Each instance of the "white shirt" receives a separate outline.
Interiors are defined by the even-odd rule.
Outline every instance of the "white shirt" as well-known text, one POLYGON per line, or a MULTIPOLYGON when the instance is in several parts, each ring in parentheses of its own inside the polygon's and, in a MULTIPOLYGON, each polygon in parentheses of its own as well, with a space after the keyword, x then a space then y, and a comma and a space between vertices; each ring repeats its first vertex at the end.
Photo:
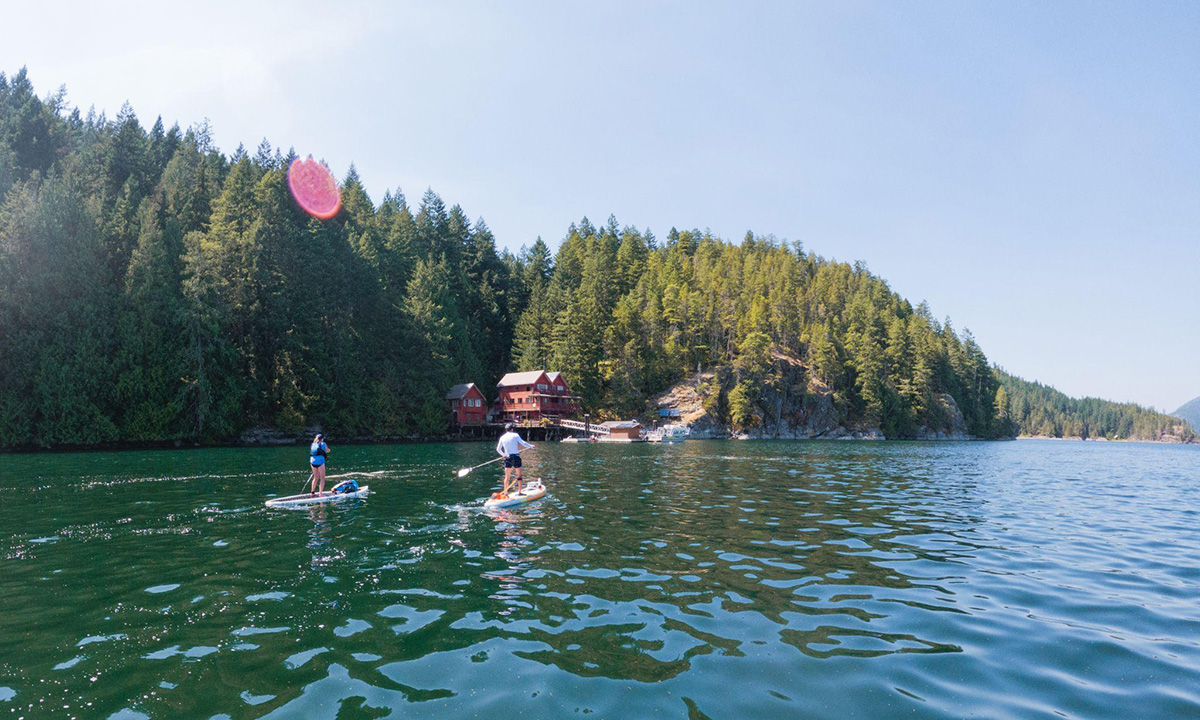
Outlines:
POLYGON ((496 448, 498 453, 505 456, 511 455, 519 453, 522 447, 527 448, 532 448, 533 446, 525 441, 515 432, 505 432, 499 439, 496 448))

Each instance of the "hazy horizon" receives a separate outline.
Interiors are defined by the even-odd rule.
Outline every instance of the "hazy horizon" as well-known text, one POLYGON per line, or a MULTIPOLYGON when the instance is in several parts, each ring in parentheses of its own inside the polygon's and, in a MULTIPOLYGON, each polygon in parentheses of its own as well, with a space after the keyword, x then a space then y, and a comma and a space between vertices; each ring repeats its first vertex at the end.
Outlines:
POLYGON ((1196 328, 1195 273, 1200 264, 1200 78, 1200 5, 1129 6, 1114 4, 903 6, 765 4, 747 8, 672 3, 596 7, 552 4, 408 6, 218 5, 195 12, 156 7, 154 14, 120 4, 10 10, 7 32, 0 31, 0 71, 10 75, 25 65, 41 97, 65 84, 69 105, 115 115, 127 99, 146 128, 159 116, 186 127, 207 118, 223 153, 261 141, 325 159, 340 178, 354 162, 373 200, 398 187, 415 203, 428 186, 492 228, 500 245, 515 251, 540 236, 555 248, 570 223, 586 216, 599 225, 610 215, 664 238, 670 227, 707 229, 736 243, 746 231, 802 242, 811 253, 865 263, 901 294, 972 331, 993 363, 1071 394, 1137 402, 1170 412, 1200 394, 1200 332, 1196 328))

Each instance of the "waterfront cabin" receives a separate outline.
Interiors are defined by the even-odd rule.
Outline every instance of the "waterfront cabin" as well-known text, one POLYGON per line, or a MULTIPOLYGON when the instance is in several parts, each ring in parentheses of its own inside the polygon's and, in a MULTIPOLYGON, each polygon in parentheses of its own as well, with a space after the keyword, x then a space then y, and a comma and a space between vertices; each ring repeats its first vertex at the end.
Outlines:
POLYGON ((452 426, 458 427, 482 425, 486 423, 488 414, 488 409, 485 396, 474 383, 454 385, 446 394, 445 398, 448 402, 452 426))
POLYGON ((628 421, 612 421, 601 423, 600 427, 607 429, 608 433, 599 437, 600 442, 642 442, 646 440, 643 434, 643 427, 637 420, 628 421))
POLYGON ((561 373, 535 370, 506 374, 497 385, 499 395, 498 406, 504 421, 521 424, 538 423, 544 419, 556 420, 579 413, 579 397, 572 395, 561 373))

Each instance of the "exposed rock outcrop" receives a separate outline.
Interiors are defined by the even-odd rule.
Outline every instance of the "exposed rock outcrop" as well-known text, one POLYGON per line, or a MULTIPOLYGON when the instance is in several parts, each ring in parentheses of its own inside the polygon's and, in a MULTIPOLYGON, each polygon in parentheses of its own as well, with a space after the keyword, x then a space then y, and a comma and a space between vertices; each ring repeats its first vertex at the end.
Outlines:
MULTIPOLYGON (((765 384, 755 404, 753 426, 736 433, 720 418, 725 398, 717 394, 720 387, 726 392, 735 384, 732 372, 725 367, 692 375, 651 400, 653 411, 667 407, 678 412, 678 421, 691 427, 691 438, 789 439, 840 439, 881 440, 886 438, 878 427, 848 423, 838 407, 831 389, 810 375, 803 361, 777 353, 772 353, 776 372, 770 383, 765 384)), ((942 440, 969 440, 963 415, 952 395, 937 395, 942 421, 931 427, 921 427, 916 435, 917 439, 942 440)), ((659 420, 656 414, 646 420, 659 420)))
MULTIPOLYGON (((691 437, 699 439, 722 438, 731 436, 729 430, 709 410, 717 400, 712 398, 712 383, 715 376, 715 372, 702 372, 694 375, 678 383, 652 400, 652 407, 657 409, 668 408, 678 411, 677 422, 691 427, 691 437)), ((657 421, 657 416, 647 420, 657 421)))
POLYGON ((755 404, 754 426, 735 433, 718 415, 725 399, 717 395, 716 378, 725 392, 734 385, 732 373, 726 368, 696 374, 682 381, 650 401, 654 409, 670 408, 678 411, 678 421, 691 427, 692 438, 795 439, 885 439, 879 428, 847 425, 837 407, 831 389, 810 377, 804 362, 774 352, 773 357, 778 371, 773 381, 765 386, 755 404))
POLYGON ((952 396, 947 393, 942 393, 936 397, 941 405, 943 418, 946 418, 946 424, 941 428, 936 427, 922 426, 917 433, 917 439, 938 440, 968 440, 972 437, 967 434, 964 417, 957 403, 952 396))

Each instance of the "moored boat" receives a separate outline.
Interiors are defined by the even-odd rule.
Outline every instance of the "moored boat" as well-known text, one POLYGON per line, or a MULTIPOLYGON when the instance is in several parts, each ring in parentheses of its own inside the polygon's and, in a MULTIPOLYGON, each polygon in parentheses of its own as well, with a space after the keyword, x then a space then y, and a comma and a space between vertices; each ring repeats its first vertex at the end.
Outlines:
POLYGON ((667 424, 658 429, 647 434, 646 438, 648 442, 662 443, 681 442, 689 438, 690 432, 690 428, 686 426, 678 424, 667 424))

